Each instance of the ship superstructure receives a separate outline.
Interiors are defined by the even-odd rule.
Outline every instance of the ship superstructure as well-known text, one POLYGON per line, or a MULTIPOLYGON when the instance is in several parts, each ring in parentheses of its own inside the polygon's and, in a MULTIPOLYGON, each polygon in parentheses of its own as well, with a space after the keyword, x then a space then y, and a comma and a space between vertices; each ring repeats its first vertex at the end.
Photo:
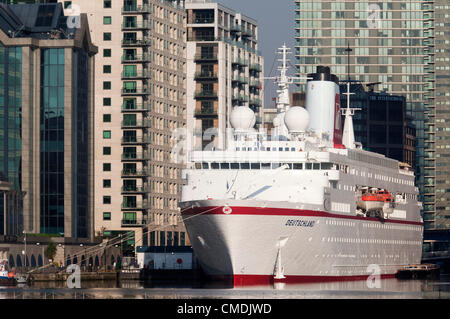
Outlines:
MULTIPOLYGON (((400 267, 421 261, 423 224, 417 199, 418 191, 414 184, 414 174, 406 165, 379 154, 363 150, 361 144, 354 141, 352 119, 354 111, 349 105, 341 110, 338 78, 326 67, 319 66, 316 73, 307 75, 306 107, 290 106, 286 101, 288 84, 293 82, 286 75, 284 62, 278 82, 279 87, 277 103, 279 114, 274 120, 275 134, 271 136, 254 129, 255 115, 247 106, 236 107, 231 113, 227 150, 194 151, 188 154, 190 167, 184 172, 187 182, 182 191, 181 207, 184 221, 195 252, 205 272, 209 275, 230 278, 235 285, 242 285, 260 283, 355 279, 367 278, 376 266, 381 277, 393 276, 400 267), (341 111, 345 118, 343 135, 341 128, 341 111)), ((286 49, 284 45, 281 51, 285 62, 286 49)))

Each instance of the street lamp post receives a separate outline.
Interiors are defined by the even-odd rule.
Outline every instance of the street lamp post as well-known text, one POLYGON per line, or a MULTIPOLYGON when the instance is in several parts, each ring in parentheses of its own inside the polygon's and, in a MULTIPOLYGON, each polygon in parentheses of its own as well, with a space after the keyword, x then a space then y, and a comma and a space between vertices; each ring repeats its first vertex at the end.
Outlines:
POLYGON ((26 250, 26 232, 27 231, 23 230, 24 236, 24 253, 23 251, 24 256, 24 260, 25 272, 26 270, 26 265, 27 267, 26 263, 27 259, 26 250))

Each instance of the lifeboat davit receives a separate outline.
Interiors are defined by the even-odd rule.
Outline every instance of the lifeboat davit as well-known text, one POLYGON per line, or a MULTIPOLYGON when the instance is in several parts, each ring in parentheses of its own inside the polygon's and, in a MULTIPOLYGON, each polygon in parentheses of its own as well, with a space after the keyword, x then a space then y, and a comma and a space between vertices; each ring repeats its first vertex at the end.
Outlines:
POLYGON ((386 190, 381 190, 375 189, 377 190, 371 190, 365 193, 363 193, 357 203, 357 207, 367 212, 374 211, 382 212, 388 214, 393 212, 393 198, 390 192, 386 190))

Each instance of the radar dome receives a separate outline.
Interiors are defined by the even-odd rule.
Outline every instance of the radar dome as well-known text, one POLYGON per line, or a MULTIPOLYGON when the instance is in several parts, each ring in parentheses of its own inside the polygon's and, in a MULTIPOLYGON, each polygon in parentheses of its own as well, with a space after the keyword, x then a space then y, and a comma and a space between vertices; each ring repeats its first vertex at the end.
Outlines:
POLYGON ((304 108, 299 106, 293 106, 285 113, 285 117, 284 118, 285 124, 288 129, 290 133, 296 133, 305 132, 308 126, 309 122, 309 115, 308 111, 304 108))
POLYGON ((235 130, 242 131, 248 130, 252 128, 255 124, 256 122, 256 117, 254 113, 249 107, 245 106, 236 106, 232 111, 230 115, 230 121, 231 125, 235 130))

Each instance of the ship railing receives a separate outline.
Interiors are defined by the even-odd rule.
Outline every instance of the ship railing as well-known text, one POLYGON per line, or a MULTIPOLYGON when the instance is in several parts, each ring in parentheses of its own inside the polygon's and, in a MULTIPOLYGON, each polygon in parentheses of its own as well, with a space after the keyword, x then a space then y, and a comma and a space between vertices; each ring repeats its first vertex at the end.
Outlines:
POLYGON ((413 171, 409 171, 404 169, 399 169, 399 173, 405 175, 414 176, 414 172, 413 171))

